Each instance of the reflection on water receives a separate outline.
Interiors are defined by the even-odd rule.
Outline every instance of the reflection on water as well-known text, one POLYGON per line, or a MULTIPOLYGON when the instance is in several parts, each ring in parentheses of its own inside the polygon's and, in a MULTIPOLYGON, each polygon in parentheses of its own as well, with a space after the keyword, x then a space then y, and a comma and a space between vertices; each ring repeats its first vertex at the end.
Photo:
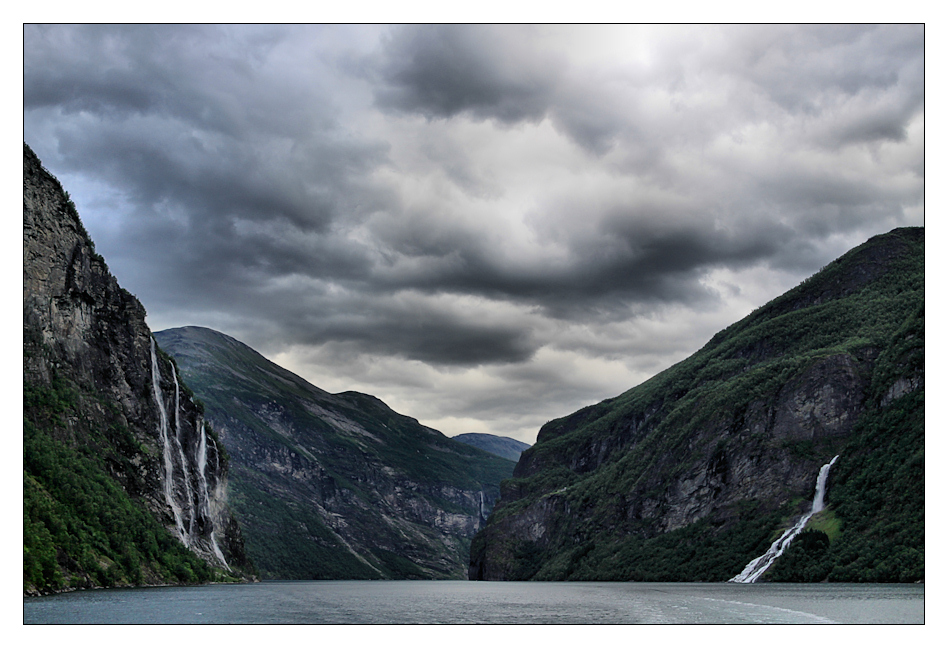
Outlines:
POLYGON ((221 624, 253 623, 286 624, 727 624, 773 623, 780 624, 853 623, 924 624, 924 585, 800 584, 588 583, 506 583, 455 581, 270 581, 256 584, 97 590, 24 600, 24 623, 221 624))

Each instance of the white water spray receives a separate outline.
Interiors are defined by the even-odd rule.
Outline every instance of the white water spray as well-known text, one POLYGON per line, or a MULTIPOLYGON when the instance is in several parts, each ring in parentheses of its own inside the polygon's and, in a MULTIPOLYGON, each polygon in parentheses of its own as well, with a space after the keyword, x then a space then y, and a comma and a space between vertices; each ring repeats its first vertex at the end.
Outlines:
POLYGON ((794 538, 802 531, 811 517, 816 513, 823 510, 826 481, 831 467, 838 458, 838 454, 827 464, 821 467, 817 480, 816 489, 810 512, 802 517, 794 526, 783 533, 770 547, 764 554, 749 562, 741 573, 729 580, 729 582, 742 583, 754 583, 774 562, 786 549, 794 538))
POLYGON ((159 432, 163 447, 164 470, 163 483, 165 498, 174 515, 176 529, 179 537, 184 544, 188 546, 188 535, 185 531, 181 508, 175 500, 173 489, 173 464, 171 452, 171 444, 168 426, 168 419, 159 384, 159 371, 154 338, 151 338, 151 354, 153 393, 159 412, 159 432))

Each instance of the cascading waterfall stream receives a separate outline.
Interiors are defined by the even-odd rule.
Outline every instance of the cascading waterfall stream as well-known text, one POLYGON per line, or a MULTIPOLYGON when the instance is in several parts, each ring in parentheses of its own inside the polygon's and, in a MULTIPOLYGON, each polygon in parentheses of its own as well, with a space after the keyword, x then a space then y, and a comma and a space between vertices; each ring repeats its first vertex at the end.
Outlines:
MULTIPOLYGON (((206 475, 207 443, 207 438, 204 421, 201 421, 197 455, 199 484, 201 488, 202 500, 201 498, 202 512, 206 518, 210 518, 209 509, 209 493, 206 475)), ((211 530, 210 537, 212 549, 217 557, 226 569, 230 569, 216 540, 215 535, 213 530, 211 530)))
POLYGON ((794 538, 803 530, 810 518, 824 508, 824 502, 825 488, 830 468, 840 456, 837 455, 828 463, 821 467, 817 480, 816 489, 810 512, 802 517, 794 526, 783 533, 770 547, 764 554, 749 562, 741 573, 729 580, 729 582, 742 583, 754 583, 775 561, 786 549, 794 538))
POLYGON ((206 439, 205 425, 203 420, 201 420, 200 428, 201 432, 198 442, 197 452, 198 474, 199 484, 203 495, 202 502, 202 513, 207 513, 208 503, 208 488, 205 470, 206 466, 207 440, 206 439))
MULTIPOLYGON (((174 364, 172 370, 175 388, 174 397, 174 430, 172 435, 169 418, 160 386, 160 373, 154 338, 151 339, 152 380, 154 397, 159 410, 159 433, 163 448, 163 488, 166 501, 173 513, 177 535, 185 546, 193 549, 207 547, 200 537, 201 531, 194 526, 199 514, 211 523, 209 487, 206 473, 207 467, 207 446, 208 440, 203 419, 199 417, 199 434, 196 442, 197 446, 194 454, 197 470, 196 481, 198 492, 194 492, 191 485, 191 472, 182 442, 182 428, 180 400, 180 386, 174 364), (175 465, 173 444, 176 448, 187 503, 179 503, 175 493, 175 465)), ((217 542, 212 528, 209 534, 210 548, 226 570, 230 568, 217 542)))
POLYGON ((188 546, 188 535, 185 530, 181 508, 175 500, 173 489, 173 463, 171 451, 171 443, 168 426, 168 419, 159 384, 159 369, 155 347, 155 342, 152 337, 151 346, 152 380, 154 397, 159 410, 159 433, 163 448, 164 469, 163 484, 166 502, 172 510, 178 535, 183 543, 188 546))
MULTIPOLYGON (((194 536, 194 523, 197 516, 197 512, 194 498, 190 483, 190 477, 188 473, 188 465, 181 442, 181 438, 180 415, 181 411, 180 404, 180 389, 175 367, 172 363, 172 374, 174 379, 175 389, 175 440, 182 469, 187 501, 192 513, 189 520, 188 531, 189 540, 194 536)), ((184 544, 189 545, 189 541, 184 544)))

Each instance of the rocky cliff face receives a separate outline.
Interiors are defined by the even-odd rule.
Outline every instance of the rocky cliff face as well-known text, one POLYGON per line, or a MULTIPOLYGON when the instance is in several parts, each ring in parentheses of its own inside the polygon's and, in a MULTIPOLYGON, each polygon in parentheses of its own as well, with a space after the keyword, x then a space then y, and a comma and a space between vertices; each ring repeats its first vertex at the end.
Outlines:
POLYGON ((407 416, 400 415, 373 396, 351 392, 331 395, 271 362, 239 341, 206 328, 187 327, 155 333, 160 343, 174 356, 187 380, 207 408, 207 413, 232 459, 233 504, 246 533, 248 552, 263 576, 270 578, 465 578, 467 573, 470 540, 481 527, 499 494, 499 481, 511 475, 514 463, 453 440, 407 416))
MULTIPOLYGON (((144 507, 182 544, 215 568, 237 575, 248 567, 239 530, 226 505, 227 463, 199 407, 177 375, 174 363, 157 347, 145 322, 145 310, 137 299, 119 286, 82 226, 74 206, 60 185, 42 166, 37 156, 24 146, 24 383, 27 394, 40 395, 26 401, 24 414, 32 432, 48 436, 54 443, 88 454, 90 463, 100 464, 138 506, 144 507), (50 404, 49 394, 59 394, 59 400, 50 404)), ((78 558, 59 546, 61 568, 75 573, 78 558)), ((26 456, 27 468, 36 457, 26 456)), ((157 572, 151 579, 163 580, 157 572)), ((36 488, 49 488, 40 482, 36 488)))
MULTIPOLYGON (((900 398, 905 435, 893 429, 891 442, 913 463, 923 451, 921 413, 908 402, 924 393, 923 342, 916 343, 909 360, 893 363, 891 350, 904 342, 906 322, 923 322, 923 229, 898 230, 874 239, 841 258, 797 288, 720 333, 697 354, 626 393, 543 426, 536 445, 524 452, 511 479, 502 485, 502 497, 485 530, 474 541, 470 576, 475 579, 590 578, 653 580, 726 580, 770 543, 773 534, 809 505, 819 467, 840 453, 836 474, 853 475, 869 470, 863 434, 900 398)), ((914 495, 924 491, 920 476, 897 478, 914 495)), ((911 549, 917 553, 918 528, 911 549)), ((918 564, 904 572, 919 573, 918 564)), ((894 474, 877 477, 881 484, 894 474)))

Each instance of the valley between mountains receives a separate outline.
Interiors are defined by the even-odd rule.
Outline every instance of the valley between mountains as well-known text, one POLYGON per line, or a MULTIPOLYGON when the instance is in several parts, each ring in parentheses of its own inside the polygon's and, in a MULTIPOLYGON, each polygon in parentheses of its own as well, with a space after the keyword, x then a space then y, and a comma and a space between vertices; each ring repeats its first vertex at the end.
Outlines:
POLYGON ((467 571, 471 538, 480 530, 499 495, 499 483, 512 475, 514 462, 453 440, 407 416, 396 413, 373 396, 352 392, 329 394, 275 364, 233 338, 205 328, 189 327, 156 332, 156 340, 176 361, 187 383, 194 389, 231 457, 231 505, 241 520, 249 554, 263 577, 284 579, 411 578, 463 578, 467 571))
POLYGON ((760 580, 806 582, 915 582, 925 579, 925 429, 924 228, 901 228, 868 240, 788 292, 717 334, 699 352, 624 393, 545 424, 532 447, 509 439, 468 434, 453 439, 361 392, 327 393, 226 334, 194 326, 151 332, 140 301, 120 287, 96 249, 66 191, 24 145, 24 594, 41 594, 78 588, 267 579, 409 579, 727 581, 807 514, 817 493, 822 508, 760 580))

